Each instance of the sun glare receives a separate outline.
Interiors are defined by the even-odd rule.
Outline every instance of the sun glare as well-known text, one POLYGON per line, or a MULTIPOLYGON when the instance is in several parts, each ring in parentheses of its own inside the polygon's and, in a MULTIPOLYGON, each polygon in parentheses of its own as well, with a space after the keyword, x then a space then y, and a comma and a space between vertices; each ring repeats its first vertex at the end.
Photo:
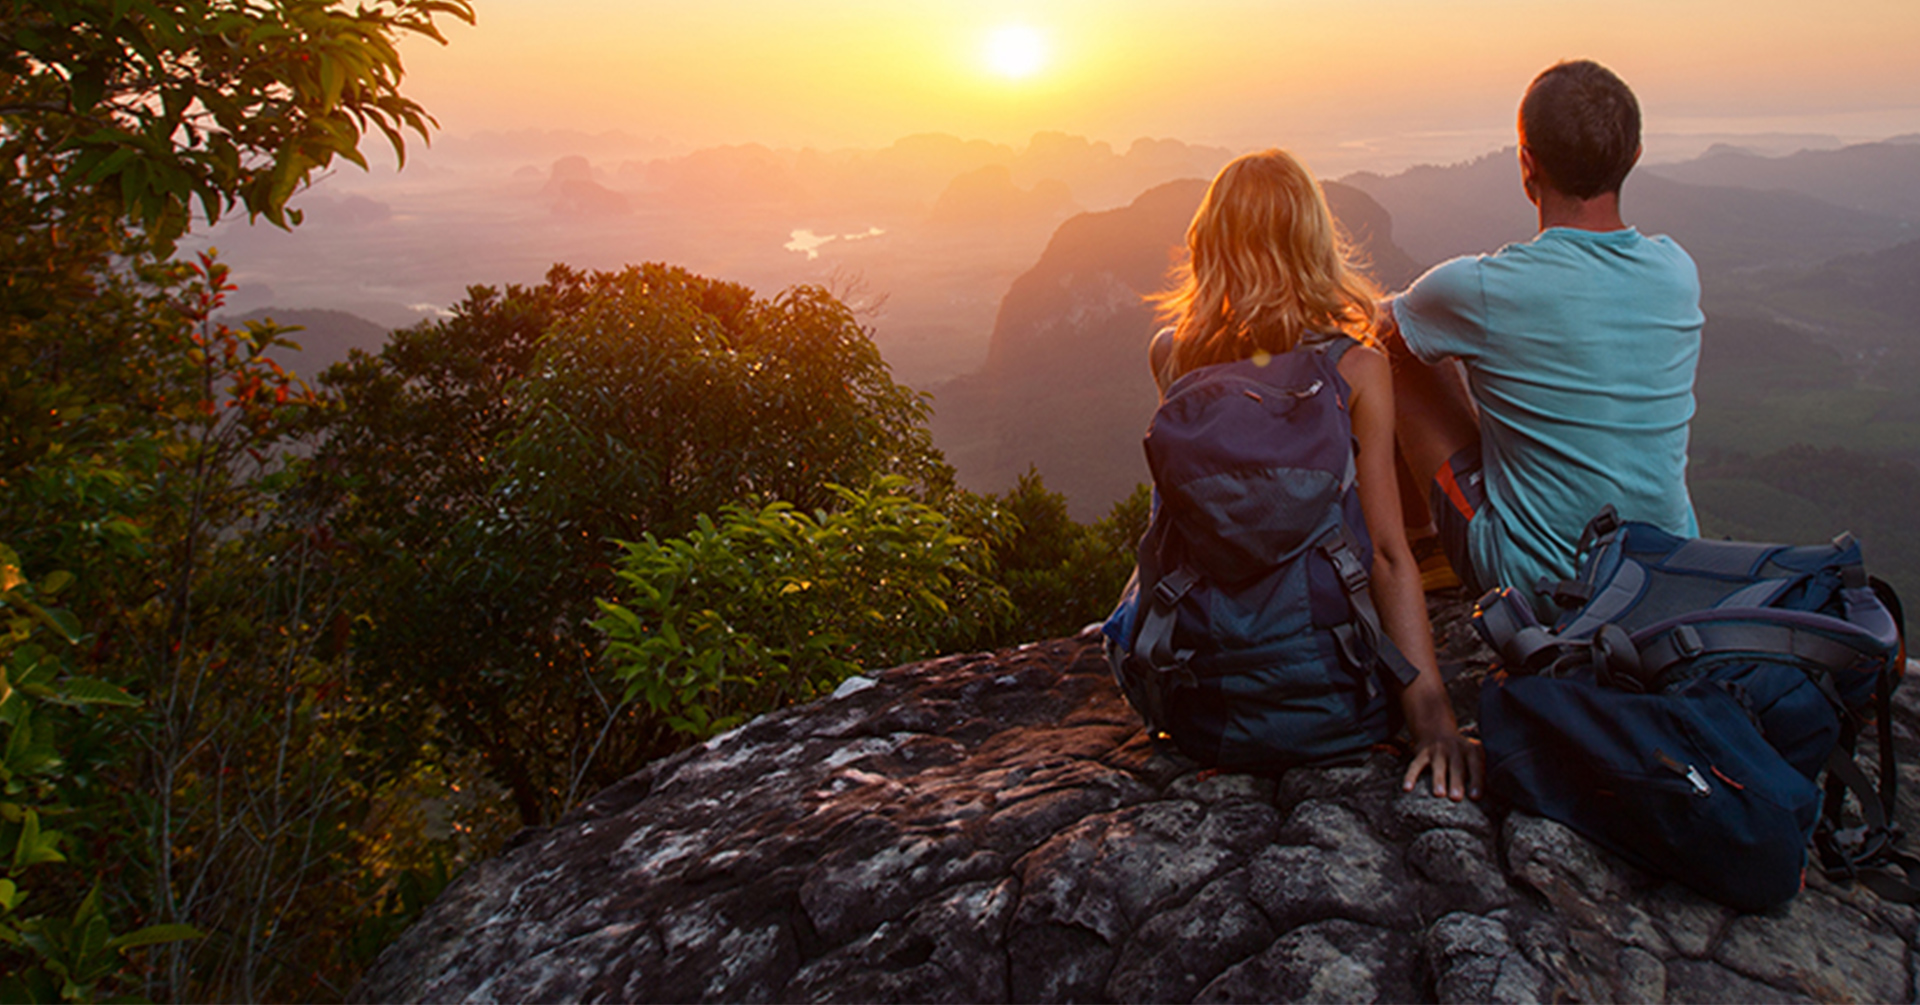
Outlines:
POLYGON ((1032 76, 1044 67, 1048 55, 1044 38, 1032 27, 1021 24, 1009 24, 997 28, 988 35, 984 47, 984 53, 987 65, 996 74, 1011 79, 1022 79, 1032 76))

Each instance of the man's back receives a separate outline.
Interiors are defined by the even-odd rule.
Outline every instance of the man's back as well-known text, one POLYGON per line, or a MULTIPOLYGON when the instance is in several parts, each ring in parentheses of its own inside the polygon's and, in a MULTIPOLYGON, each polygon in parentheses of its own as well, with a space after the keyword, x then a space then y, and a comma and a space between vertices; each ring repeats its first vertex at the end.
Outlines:
POLYGON ((1409 349, 1428 363, 1455 356, 1465 365, 1472 397, 1478 407, 1488 506, 1469 528, 1474 563, 1501 582, 1528 589, 1542 576, 1558 579, 1572 575, 1571 545, 1592 513, 1610 502, 1624 515, 1686 536, 1698 533, 1685 484, 1687 425, 1694 411, 1692 388, 1702 322, 1697 271, 1687 254, 1667 237, 1646 237, 1631 228, 1606 232, 1551 226, 1532 240, 1488 255, 1457 259, 1435 268, 1395 302, 1396 320, 1409 349))

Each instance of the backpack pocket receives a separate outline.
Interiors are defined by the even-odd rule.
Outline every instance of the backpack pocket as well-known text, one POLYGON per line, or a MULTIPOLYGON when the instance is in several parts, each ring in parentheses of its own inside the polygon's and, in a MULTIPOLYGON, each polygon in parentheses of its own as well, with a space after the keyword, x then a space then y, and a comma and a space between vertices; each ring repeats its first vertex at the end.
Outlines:
POLYGON ((1777 661, 1755 660, 1724 664, 1705 670, 1704 678, 1735 687, 1768 743, 1809 780, 1817 780, 1841 734, 1841 720, 1834 706, 1806 671, 1795 665, 1777 661))
POLYGON ((1170 690, 1164 695, 1169 732, 1182 751, 1202 763, 1224 769, 1274 771, 1301 764, 1357 760, 1392 734, 1391 700, 1382 686, 1345 666, 1331 632, 1310 629, 1270 646, 1195 659, 1193 684, 1170 690))
POLYGON ((1556 820, 1647 871, 1676 880, 1721 903, 1744 910, 1764 910, 1790 899, 1801 886, 1808 842, 1820 809, 1817 786, 1769 745, 1738 700, 1721 685, 1701 681, 1668 694, 1640 695, 1601 688, 1589 679, 1527 676, 1493 680, 1481 693, 1481 725, 1489 760, 1490 790, 1525 811, 1556 820))

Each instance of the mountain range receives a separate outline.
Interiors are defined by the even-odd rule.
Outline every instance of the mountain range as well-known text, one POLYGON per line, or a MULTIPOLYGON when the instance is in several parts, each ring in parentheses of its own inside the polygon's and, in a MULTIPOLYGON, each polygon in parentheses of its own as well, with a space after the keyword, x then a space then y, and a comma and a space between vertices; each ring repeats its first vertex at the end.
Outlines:
MULTIPOLYGON (((388 202, 357 194, 310 194, 311 226, 301 228, 342 266, 404 256, 369 281, 333 288, 373 292, 441 273, 472 283, 482 265, 586 236, 606 246, 592 255, 554 254, 579 266, 608 267, 630 232, 653 234, 646 254, 769 290, 798 281, 823 282, 861 309, 899 379, 934 393, 934 437, 971 489, 1000 492, 1032 468, 1085 519, 1097 516, 1147 478, 1138 442, 1155 400, 1143 353, 1155 320, 1140 298, 1163 287, 1211 171, 1227 152, 1166 141, 1138 141, 1123 154, 1076 137, 1040 135, 1024 150, 926 135, 874 153, 825 155, 739 146, 608 167, 566 158, 544 171, 525 169, 482 205, 449 196, 388 202), (796 243, 766 215, 815 224, 810 244, 796 243), (1137 197, 1081 213, 1132 185, 1137 197), (454 232, 437 228, 441 218, 464 220, 454 232), (512 241, 487 235, 507 226, 512 241)), ((1676 237, 1699 262, 1708 317, 1693 430, 1696 499, 1710 532, 1801 541, 1851 529, 1920 571, 1920 517, 1869 498, 1870 485, 1903 484, 1920 450, 1920 352, 1920 140, 1911 138, 1770 157, 1721 146, 1690 162, 1642 166, 1628 180, 1622 201, 1629 223, 1676 237)), ((1392 175, 1356 173, 1325 184, 1337 214, 1364 244, 1380 285, 1398 289, 1435 261, 1528 238, 1535 226, 1511 149, 1453 165, 1418 167, 1392 175)), ((306 351, 283 362, 309 377, 353 347, 376 348, 384 327, 339 312, 255 311, 309 329, 294 336, 306 351)), ((232 257, 238 263, 266 261, 287 275, 317 273, 285 234, 232 257)))
MULTIPOLYGON (((1622 200, 1629 223, 1679 239, 1699 264, 1708 318, 1697 385, 1691 482, 1705 534, 1812 542, 1848 529, 1866 540, 1876 568, 1912 595, 1920 592, 1920 512, 1885 495, 1920 483, 1920 349, 1920 233, 1900 208, 1920 195, 1920 169, 1893 183, 1920 145, 1896 141, 1775 159, 1718 151, 1698 162, 1645 169, 1630 178, 1622 200), (1705 163, 1733 159, 1747 185, 1704 184, 1705 163)), ((1126 208, 1070 218, 1002 300, 986 362, 978 372, 935 387, 934 437, 971 489, 999 492, 1031 468, 1067 497, 1076 519, 1096 518, 1147 478, 1139 443, 1156 398, 1143 353, 1155 322, 1141 297, 1161 288, 1206 183, 1193 179, 1155 187, 1126 208)), ((1357 174, 1324 185, 1337 216, 1368 247, 1381 286, 1399 289, 1436 260, 1527 239, 1535 226, 1511 150, 1448 167, 1421 167, 1393 176, 1357 174)))
MULTIPOLYGON (((1718 153, 1700 161, 1639 169, 1629 176, 1621 194, 1627 220, 1645 232, 1670 234, 1685 246, 1706 272, 1776 265, 1811 265, 1839 255, 1876 249, 1920 236, 1920 223, 1893 211, 1906 203, 1892 193, 1844 178, 1829 179, 1811 171, 1776 171, 1777 186, 1719 184, 1708 165, 1731 157, 1718 153), (1828 201, 1821 192, 1852 195, 1845 204, 1828 201)), ((1516 151, 1511 148, 1449 167, 1417 167, 1391 177, 1359 172, 1340 179, 1372 196, 1394 217, 1396 241, 1426 266, 1458 255, 1484 252, 1530 237, 1536 229, 1535 211, 1523 194, 1516 151)), ((1876 179, 1912 163, 1906 187, 1920 197, 1920 145, 1885 143, 1820 153, 1856 169, 1852 174, 1876 179)), ((1786 160, 1743 156, 1731 158, 1748 169, 1743 177, 1763 177, 1746 162, 1786 160)))

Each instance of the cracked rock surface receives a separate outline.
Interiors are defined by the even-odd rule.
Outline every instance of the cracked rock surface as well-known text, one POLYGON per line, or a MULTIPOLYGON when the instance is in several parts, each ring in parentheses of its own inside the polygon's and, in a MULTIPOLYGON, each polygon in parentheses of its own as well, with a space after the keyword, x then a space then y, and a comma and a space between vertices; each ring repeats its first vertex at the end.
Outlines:
MULTIPOLYGON (((1635 870, 1549 820, 1398 790, 1402 759, 1383 751, 1357 766, 1293 770, 1277 778, 1206 771, 1148 739, 1110 679, 1095 635, 990 653, 941 658, 854 680, 833 698, 776 713, 634 774, 551 828, 521 833, 501 855, 465 873, 379 961, 355 994, 366 1001, 1445 1001, 1913 1001, 1919 930, 1914 911, 1814 876, 1790 904, 1767 914, 1741 914, 1635 870)), ((1456 703, 1468 719, 1486 664, 1456 606, 1434 612, 1456 703)), ((1902 748, 1914 737, 1916 683, 1896 718, 1902 748)))

